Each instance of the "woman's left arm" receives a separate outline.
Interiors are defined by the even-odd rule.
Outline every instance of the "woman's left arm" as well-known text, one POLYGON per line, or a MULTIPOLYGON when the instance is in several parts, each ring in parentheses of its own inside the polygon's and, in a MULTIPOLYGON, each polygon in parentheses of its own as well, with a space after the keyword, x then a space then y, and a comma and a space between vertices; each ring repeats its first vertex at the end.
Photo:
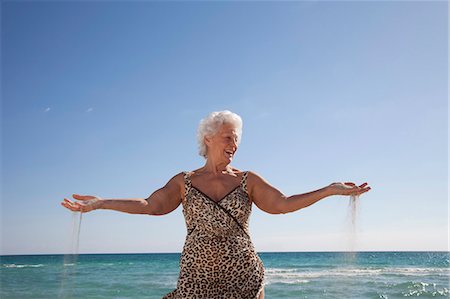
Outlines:
POLYGON ((353 195, 357 196, 370 190, 371 188, 367 186, 367 182, 357 187, 354 183, 349 182, 343 183, 333 183, 326 187, 310 192, 287 197, 282 193, 271 185, 261 177, 252 172, 249 172, 248 179, 248 192, 251 199, 261 210, 271 214, 282 214, 296 211, 309 206, 326 197, 334 195, 353 195))

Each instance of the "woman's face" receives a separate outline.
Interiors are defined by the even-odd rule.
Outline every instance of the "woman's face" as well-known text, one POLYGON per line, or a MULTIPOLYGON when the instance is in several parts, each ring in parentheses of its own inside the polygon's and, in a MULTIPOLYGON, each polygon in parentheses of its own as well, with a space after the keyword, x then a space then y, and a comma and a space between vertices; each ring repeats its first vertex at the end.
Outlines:
POLYGON ((207 147, 207 153, 208 159, 211 159, 229 164, 231 162, 238 147, 237 142, 238 134, 237 136, 236 130, 233 125, 227 124, 223 124, 215 135, 211 137, 205 137, 205 143, 207 147))

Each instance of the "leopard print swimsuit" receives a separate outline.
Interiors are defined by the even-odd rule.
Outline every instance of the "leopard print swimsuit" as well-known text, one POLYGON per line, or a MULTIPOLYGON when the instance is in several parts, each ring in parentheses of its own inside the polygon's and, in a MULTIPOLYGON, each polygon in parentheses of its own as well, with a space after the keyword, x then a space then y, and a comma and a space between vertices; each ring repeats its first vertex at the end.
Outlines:
POLYGON ((190 173, 184 172, 185 197, 182 202, 183 210, 188 232, 180 261, 180 272, 176 289, 162 298, 165 299, 179 298, 212 299, 257 299, 263 288, 264 280, 264 269, 263 264, 256 252, 249 236, 249 218, 252 206, 247 193, 247 171, 243 174, 240 184, 220 200, 215 201, 191 184, 190 173))

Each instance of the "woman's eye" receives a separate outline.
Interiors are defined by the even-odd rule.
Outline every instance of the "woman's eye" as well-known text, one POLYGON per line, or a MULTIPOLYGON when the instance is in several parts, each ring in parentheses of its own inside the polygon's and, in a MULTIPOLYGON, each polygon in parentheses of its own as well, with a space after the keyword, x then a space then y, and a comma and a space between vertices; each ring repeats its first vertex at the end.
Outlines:
POLYGON ((228 136, 227 135, 226 140, 230 141, 233 140, 235 142, 237 142, 237 137, 228 136))

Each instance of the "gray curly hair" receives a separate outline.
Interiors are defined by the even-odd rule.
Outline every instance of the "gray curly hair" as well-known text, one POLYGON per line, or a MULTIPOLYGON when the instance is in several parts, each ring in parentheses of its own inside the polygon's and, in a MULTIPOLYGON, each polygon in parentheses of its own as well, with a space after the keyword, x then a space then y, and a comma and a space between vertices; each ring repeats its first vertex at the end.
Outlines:
POLYGON ((206 160, 207 156, 207 148, 204 142, 205 136, 214 136, 218 131, 221 125, 225 124, 229 124, 233 126, 236 130, 237 138, 237 144, 241 142, 242 128, 243 124, 240 116, 228 110, 213 112, 208 115, 208 116, 201 120, 197 130, 197 139, 199 150, 199 155, 203 156, 206 160))

